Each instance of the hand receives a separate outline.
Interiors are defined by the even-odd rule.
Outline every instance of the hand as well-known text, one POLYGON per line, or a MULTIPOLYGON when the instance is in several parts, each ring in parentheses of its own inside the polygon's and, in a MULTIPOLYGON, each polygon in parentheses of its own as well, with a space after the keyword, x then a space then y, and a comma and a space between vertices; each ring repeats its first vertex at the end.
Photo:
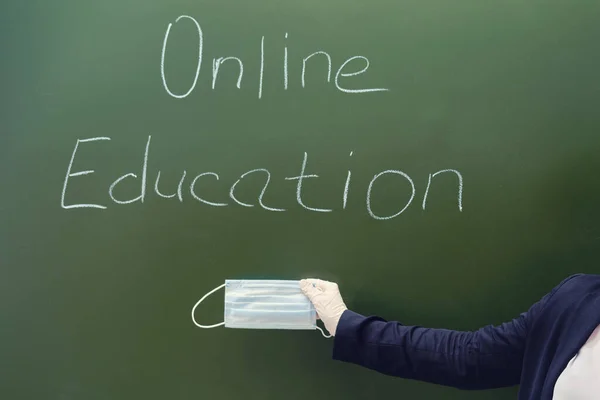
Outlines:
POLYGON ((323 322, 328 332, 334 336, 340 319, 343 313, 347 308, 344 303, 336 283, 315 279, 304 279, 300 280, 300 288, 313 304, 316 310, 318 316, 323 322))

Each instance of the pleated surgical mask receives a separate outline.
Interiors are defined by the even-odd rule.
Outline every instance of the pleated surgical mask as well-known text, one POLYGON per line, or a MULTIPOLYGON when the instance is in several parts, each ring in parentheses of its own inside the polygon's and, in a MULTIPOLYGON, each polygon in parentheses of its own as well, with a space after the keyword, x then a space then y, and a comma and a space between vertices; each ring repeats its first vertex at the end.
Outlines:
POLYGON ((326 337, 330 337, 316 324, 317 316, 314 306, 302 291, 299 282, 295 280, 226 280, 224 284, 212 290, 202 297, 194 306, 191 313, 194 324, 199 327, 207 329, 222 326, 229 328, 260 329, 319 330, 326 337), (198 305, 211 295, 222 288, 225 288, 224 311, 224 322, 211 325, 202 325, 196 322, 194 314, 198 305))

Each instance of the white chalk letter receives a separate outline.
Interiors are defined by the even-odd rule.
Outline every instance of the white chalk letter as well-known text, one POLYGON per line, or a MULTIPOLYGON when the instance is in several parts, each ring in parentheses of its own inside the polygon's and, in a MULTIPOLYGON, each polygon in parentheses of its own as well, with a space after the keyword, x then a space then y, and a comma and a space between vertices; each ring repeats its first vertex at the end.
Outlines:
POLYGON ((186 171, 184 170, 181 178, 178 185, 177 189, 177 193, 175 193, 171 195, 167 195, 160 192, 158 187, 160 178, 161 171, 158 171, 158 172, 155 183, 155 192, 160 196, 164 198, 174 198, 176 195, 181 203, 183 201, 182 192, 182 188, 184 180, 186 175, 186 171))
POLYGON ((193 197, 197 200, 205 204, 213 206, 227 206, 227 204, 225 203, 217 203, 208 201, 197 196, 194 189, 197 181, 200 178, 207 175, 214 176, 218 181, 219 179, 219 175, 213 172, 204 172, 206 173, 202 173, 195 177, 190 186, 190 191, 193 197))
POLYGON ((411 178, 405 173, 401 171, 395 170, 386 170, 374 176, 368 187, 366 202, 367 200, 367 209, 371 217, 375 219, 382 220, 392 219, 392 218, 396 217, 406 210, 413 200, 415 196, 415 187, 413 182, 411 178), (404 207, 398 212, 390 216, 385 217, 381 217, 374 214, 371 208, 371 202, 370 198, 373 185, 378 178, 385 174, 395 174, 400 175, 404 177, 408 180, 411 185, 412 189, 412 193, 410 198, 404 207))
POLYGON ((327 209, 313 208, 308 206, 303 203, 301 195, 302 189, 302 183, 304 178, 316 178, 319 176, 314 174, 310 175, 304 175, 306 169, 307 157, 307 153, 305 152, 300 176, 294 177, 286 177, 285 180, 298 180, 297 187, 297 202, 303 207, 309 210, 319 212, 331 212, 331 209, 327 209))
POLYGON ((262 36, 261 41, 260 62, 259 84, 258 98, 260 99, 262 96, 263 83, 264 63, 264 36, 262 36))
POLYGON ((163 85, 168 94, 176 98, 184 98, 188 96, 194 89, 196 85, 200 71, 201 67, 203 50, 203 34, 200 26, 198 22, 192 17, 185 15, 181 15, 176 19, 176 23, 183 18, 190 19, 195 25, 197 29, 199 38, 199 43, 198 58, 197 67, 194 79, 192 84, 189 90, 183 95, 179 95, 172 93, 168 87, 165 74, 165 70, 164 66, 165 60, 165 56, 168 38, 172 25, 170 22, 167 28, 164 39, 163 44, 161 56, 161 74, 163 85))
POLYGON ((259 203, 261 206, 263 208, 270 211, 285 211, 285 209, 274 208, 266 206, 263 202, 263 199, 271 178, 270 172, 266 169, 259 168, 261 169, 255 169, 247 172, 241 175, 239 179, 233 184, 230 190, 230 197, 238 204, 247 207, 253 207, 253 205, 251 204, 244 203, 238 200, 234 195, 234 191, 237 184, 246 176, 252 173, 259 172, 265 172, 267 175, 267 179, 263 188, 259 196, 259 203))
POLYGON ((243 75, 243 63, 239 58, 235 57, 227 57, 221 58, 213 59, 213 72, 212 89, 215 89, 216 82, 220 66, 222 64, 226 61, 230 60, 234 60, 238 62, 239 66, 239 73, 236 87, 239 89, 241 88, 241 83, 243 75))
POLYGON ((311 54, 305 58, 303 59, 302 72, 301 81, 302 79, 302 86, 304 89, 305 85, 305 76, 306 64, 309 59, 314 56, 320 54, 326 56, 328 61, 328 67, 327 82, 329 83, 331 78, 332 68, 332 63, 331 56, 327 53, 323 51, 318 51, 311 54))
MULTIPOLYGON (((287 46, 284 46, 284 90, 288 90, 288 50, 287 46)), ((289 38, 288 37, 288 33, 286 31, 285 35, 285 39, 289 38)))
POLYGON ((78 139, 72 154, 67 170, 62 192, 61 199, 61 207, 65 209, 80 208, 91 208, 106 209, 106 207, 102 205, 94 204, 81 204, 65 205, 65 196, 69 179, 70 177, 81 176, 93 173, 95 170, 88 170, 71 173, 71 170, 78 147, 79 143, 83 143, 88 142, 104 140, 112 140, 108 137, 93 137, 95 138, 82 139, 78 139))
POLYGON ((141 183, 141 191, 139 196, 133 199, 123 201, 115 198, 113 192, 115 187, 122 181, 129 177, 138 178, 134 173, 128 173, 122 176, 115 180, 109 188, 109 194, 111 198, 115 203, 120 204, 129 204, 138 201, 144 202, 145 195, 146 191, 146 183, 147 169, 149 148, 151 139, 151 137, 149 134, 145 150, 144 159, 142 168, 141 183))
MULTIPOLYGON (((343 209, 345 209, 347 204, 347 199, 349 192, 349 188, 351 177, 351 172, 352 171, 348 170, 347 177, 345 184, 343 198, 343 209)), ((353 151, 350 152, 350 158, 353 154, 353 151)))
POLYGON ((335 78, 335 84, 338 89, 343 92, 348 93, 361 93, 372 92, 387 91, 390 89, 382 88, 356 89, 350 89, 342 88, 339 83, 339 77, 349 77, 358 75, 363 73, 367 70, 369 66, 369 62, 367 58, 362 56, 354 56, 345 61, 340 67, 337 72, 335 78), (356 72, 348 73, 342 73, 342 71, 346 65, 356 59, 363 59, 366 63, 365 67, 361 70, 356 72))
POLYGON ((462 204, 463 182, 463 178, 461 174, 457 170, 451 169, 445 169, 437 172, 433 174, 429 174, 428 182, 426 190, 424 196, 422 204, 422 209, 425 210, 427 198, 432 179, 434 177, 439 174, 447 172, 452 172, 456 174, 459 180, 458 185, 458 208, 462 213, 462 204))

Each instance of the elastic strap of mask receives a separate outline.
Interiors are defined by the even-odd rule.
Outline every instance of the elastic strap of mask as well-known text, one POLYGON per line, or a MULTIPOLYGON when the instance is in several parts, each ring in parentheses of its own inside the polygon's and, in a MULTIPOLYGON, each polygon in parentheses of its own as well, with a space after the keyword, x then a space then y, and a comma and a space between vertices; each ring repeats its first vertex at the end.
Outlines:
POLYGON ((198 305, 208 297, 215 292, 225 287, 225 284, 224 284, 217 287, 206 294, 196 303, 192 309, 191 313, 192 319, 195 325, 201 328, 208 329, 217 327, 221 326, 225 324, 225 322, 218 323, 213 325, 202 325, 196 322, 194 314, 195 314, 195 310, 198 305))
POLYGON ((325 338, 331 338, 332 336, 333 335, 328 335, 318 326, 316 326, 316 330, 317 328, 322 334, 325 338))

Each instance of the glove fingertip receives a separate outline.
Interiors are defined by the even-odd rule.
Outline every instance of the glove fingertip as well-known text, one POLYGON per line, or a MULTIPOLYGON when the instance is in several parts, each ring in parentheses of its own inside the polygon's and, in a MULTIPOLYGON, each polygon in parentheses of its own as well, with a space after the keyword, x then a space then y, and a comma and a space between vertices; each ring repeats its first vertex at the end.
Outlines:
POLYGON ((310 292, 313 287, 313 285, 309 282, 306 280, 301 280, 300 283, 300 288, 305 295, 309 296, 310 294, 310 292))

